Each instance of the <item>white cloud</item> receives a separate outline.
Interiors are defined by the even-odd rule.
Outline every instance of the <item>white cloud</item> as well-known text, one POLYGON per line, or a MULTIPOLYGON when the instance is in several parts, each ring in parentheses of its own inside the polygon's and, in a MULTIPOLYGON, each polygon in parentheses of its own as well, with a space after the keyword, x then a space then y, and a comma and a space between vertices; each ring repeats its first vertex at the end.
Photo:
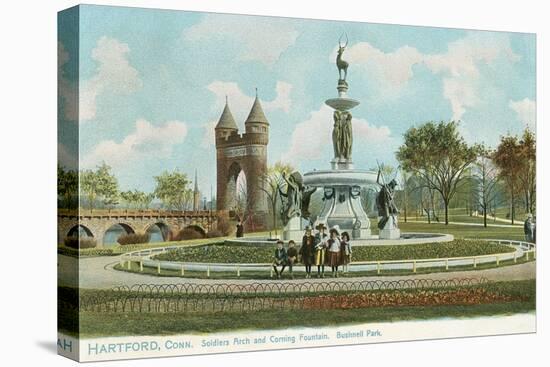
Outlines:
POLYGON ((513 53, 508 36, 499 34, 483 32, 481 33, 469 33, 466 37, 450 43, 446 53, 437 55, 425 55, 424 62, 432 72, 443 76, 444 97, 450 101, 454 120, 460 120, 468 107, 475 107, 483 98, 479 93, 480 77, 479 64, 489 65, 499 57, 503 57, 512 62, 519 61, 519 56, 513 53))
MULTIPOLYGON (((450 102, 454 120, 460 120, 468 107, 474 107, 484 98, 479 94, 480 80, 479 65, 489 65, 502 56, 510 62, 517 62, 520 57, 513 52, 507 35, 485 32, 482 33, 470 33, 463 38, 450 43, 446 52, 438 54, 423 54, 413 47, 403 46, 394 51, 386 53, 366 42, 362 42, 349 46, 344 58, 351 63, 358 65, 369 75, 379 80, 380 93, 387 97, 394 95, 404 87, 414 75, 413 69, 414 65, 424 65, 433 73, 441 76, 443 85, 443 96, 450 102)), ((331 61, 335 57, 336 49, 331 56, 331 61)))
POLYGON ((75 84, 70 82, 68 78, 67 78, 63 69, 65 65, 69 62, 69 53, 65 49, 64 44, 58 41, 58 92, 63 101, 63 109, 65 118, 72 121, 76 121, 78 118, 78 95, 75 84))
POLYGON ((200 42, 209 39, 221 40, 228 39, 232 39, 238 41, 240 45, 237 55, 241 60, 262 62, 268 66, 275 64, 283 52, 289 47, 294 44, 298 36, 298 32, 294 27, 294 21, 289 19, 279 18, 248 17, 228 15, 218 15, 210 14, 205 16, 200 22, 183 31, 183 35, 186 40, 200 42))
MULTIPOLYGON (((404 46, 390 53, 385 53, 367 42, 362 42, 352 45, 345 53, 344 59, 352 64, 361 65, 365 71, 382 79, 387 83, 394 87, 399 87, 405 85, 413 75, 412 67, 423 60, 423 56, 416 48, 408 46, 404 46)), ((331 62, 336 56, 336 48, 331 57, 331 62)))
POLYGON ((530 98, 525 98, 522 100, 514 101, 510 99, 509 107, 516 112, 518 119, 528 127, 534 129, 536 122, 536 105, 535 101, 528 99, 530 98))
POLYGON ((95 75, 89 79, 81 81, 79 101, 79 117, 80 121, 90 120, 96 117, 96 100, 98 96, 103 93, 120 94, 129 94, 136 91, 142 87, 142 82, 136 69, 129 64, 128 55, 130 50, 128 45, 115 39, 104 36, 98 40, 97 45, 92 51, 92 57, 98 64, 95 75))
POLYGON ((66 169, 73 170, 77 171, 79 166, 78 163, 78 155, 74 153, 70 153, 66 146, 62 143, 58 143, 58 164, 66 169))
POLYGON ((217 121, 211 121, 202 125, 204 130, 201 147, 207 147, 211 146, 215 144, 215 127, 217 123, 217 121))
MULTIPOLYGON (((287 162, 296 162, 297 156, 302 161, 320 159, 328 150, 332 158, 333 147, 332 144, 333 110, 329 107, 324 105, 318 110, 312 112, 308 120, 298 123, 291 135, 290 146, 289 150, 282 155, 281 160, 287 162)), ((386 146, 393 140, 390 129, 386 126, 374 126, 365 119, 357 118, 353 118, 352 123, 353 128, 354 146, 360 143, 362 147, 377 148, 386 146)), ((354 152, 359 151, 355 147, 354 152)))
POLYGON ((160 126, 155 126, 143 119, 138 119, 135 124, 135 131, 124 138, 120 143, 113 140, 106 140, 99 142, 83 159, 81 164, 85 167, 93 167, 99 164, 103 161, 115 168, 136 160, 165 158, 170 156, 174 145, 182 143, 187 135, 188 129, 187 125, 183 122, 177 121, 170 121, 160 126))
MULTIPOLYGON (((255 96, 249 96, 242 91, 237 83, 233 82, 215 81, 207 85, 207 89, 215 95, 216 100, 213 107, 213 111, 217 114, 221 114, 227 97, 231 111, 240 130, 244 130, 244 122, 249 113, 254 101, 255 96)), ((292 84, 282 81, 277 81, 275 89, 276 95, 274 99, 270 101, 264 101, 261 97, 261 91, 259 91, 261 101, 264 112, 279 110, 289 113, 292 103, 290 96, 292 89, 292 84)), ((203 143, 210 145, 214 144, 214 128, 218 120, 203 124, 204 130, 203 143)))

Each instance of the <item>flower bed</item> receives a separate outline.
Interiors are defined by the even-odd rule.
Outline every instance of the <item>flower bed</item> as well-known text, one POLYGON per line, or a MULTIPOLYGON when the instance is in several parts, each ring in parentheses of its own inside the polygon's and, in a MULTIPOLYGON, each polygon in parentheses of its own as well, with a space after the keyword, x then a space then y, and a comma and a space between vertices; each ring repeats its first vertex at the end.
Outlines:
MULTIPOLYGON (((380 246, 370 246, 354 247, 352 261, 373 261, 442 258, 473 256, 514 252, 513 248, 492 242, 480 240, 466 240, 458 239, 450 242, 392 246, 388 245, 380 246)), ((239 245, 207 244, 209 245, 180 248, 154 256, 154 260, 182 262, 227 263, 268 263, 272 261, 273 252, 275 247, 239 245)))

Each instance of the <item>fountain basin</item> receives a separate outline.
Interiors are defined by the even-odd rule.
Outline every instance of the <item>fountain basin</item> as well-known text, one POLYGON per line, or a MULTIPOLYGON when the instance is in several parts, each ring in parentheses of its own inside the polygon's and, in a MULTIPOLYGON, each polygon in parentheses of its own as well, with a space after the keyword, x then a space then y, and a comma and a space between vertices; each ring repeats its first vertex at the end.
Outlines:
POLYGON ((304 174, 304 183, 306 186, 317 187, 325 187, 348 186, 346 187, 357 186, 363 187, 376 184, 377 173, 373 171, 363 170, 353 170, 321 170, 308 172, 304 174))

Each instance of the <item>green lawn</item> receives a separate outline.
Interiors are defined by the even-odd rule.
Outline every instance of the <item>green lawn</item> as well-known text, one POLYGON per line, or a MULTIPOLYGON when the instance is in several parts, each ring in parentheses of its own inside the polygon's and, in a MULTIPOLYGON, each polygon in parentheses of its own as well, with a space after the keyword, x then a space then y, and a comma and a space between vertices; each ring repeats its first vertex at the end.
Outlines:
MULTIPOLYGON (((244 329, 282 329, 290 327, 319 327, 372 322, 409 320, 414 319, 459 318, 531 312, 535 310, 535 299, 536 285, 535 280, 493 283, 488 286, 491 291, 511 297, 511 301, 470 305, 457 304, 441 306, 402 306, 320 310, 291 310, 283 309, 264 311, 230 312, 144 313, 80 312, 79 322, 80 336, 88 337, 134 335, 169 335, 194 332, 204 333, 244 329)), ((75 335, 78 325, 75 321, 76 312, 61 309, 58 320, 60 329, 75 335)))
POLYGON ((402 232, 418 232, 441 233, 446 233, 451 234, 456 238, 472 238, 489 239, 524 240, 523 228, 510 226, 508 227, 493 227, 471 226, 451 224, 447 225, 440 223, 434 223, 430 224, 424 223, 417 223, 411 222, 405 223, 401 222, 399 226, 402 232))

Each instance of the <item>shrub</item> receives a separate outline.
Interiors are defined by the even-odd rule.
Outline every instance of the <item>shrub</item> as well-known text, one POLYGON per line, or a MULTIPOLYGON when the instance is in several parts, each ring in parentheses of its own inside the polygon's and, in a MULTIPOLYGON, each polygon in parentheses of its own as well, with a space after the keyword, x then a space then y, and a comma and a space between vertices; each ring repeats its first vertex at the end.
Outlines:
POLYGON ((220 237, 224 237, 224 235, 221 230, 217 229, 212 229, 214 230, 210 230, 207 234, 207 238, 213 238, 220 237))
POLYGON ((121 235, 117 240, 117 241, 121 246, 128 245, 147 243, 149 242, 150 238, 150 234, 148 233, 133 233, 131 234, 121 235))
POLYGON ((180 230, 176 236, 175 239, 177 241, 187 240, 194 239, 200 239, 205 238, 203 234, 197 230, 193 228, 185 228, 181 230, 180 230))
POLYGON ((96 240, 94 238, 90 237, 84 237, 80 238, 77 236, 69 236, 64 238, 64 245, 71 248, 78 249, 84 249, 95 248, 97 244, 96 240))

